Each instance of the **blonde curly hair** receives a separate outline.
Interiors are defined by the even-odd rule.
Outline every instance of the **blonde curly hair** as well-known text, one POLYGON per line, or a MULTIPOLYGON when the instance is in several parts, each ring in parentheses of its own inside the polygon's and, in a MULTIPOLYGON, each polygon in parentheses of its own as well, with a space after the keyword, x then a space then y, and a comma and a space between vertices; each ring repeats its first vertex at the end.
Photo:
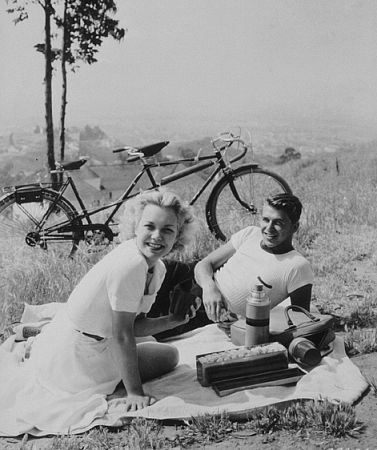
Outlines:
POLYGON ((148 205, 155 205, 164 208, 169 208, 173 210, 176 215, 178 223, 178 231, 176 241, 172 250, 181 250, 190 243, 193 239, 197 229, 197 222, 193 214, 191 207, 182 201, 178 195, 165 189, 158 189, 160 190, 146 191, 127 201, 120 219, 119 228, 119 234, 121 241, 123 241, 134 238, 136 229, 140 221, 144 208, 148 205))

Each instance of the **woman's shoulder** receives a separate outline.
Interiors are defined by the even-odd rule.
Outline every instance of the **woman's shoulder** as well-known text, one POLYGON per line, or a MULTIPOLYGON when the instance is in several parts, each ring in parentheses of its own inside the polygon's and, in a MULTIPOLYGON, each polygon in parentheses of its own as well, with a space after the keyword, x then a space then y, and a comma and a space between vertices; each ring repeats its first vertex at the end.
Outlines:
POLYGON ((137 248, 136 243, 134 239, 129 239, 131 240, 124 241, 118 245, 110 252, 106 256, 103 260, 104 264, 109 264, 123 269, 127 267, 142 267, 147 269, 147 264, 144 258, 137 248))

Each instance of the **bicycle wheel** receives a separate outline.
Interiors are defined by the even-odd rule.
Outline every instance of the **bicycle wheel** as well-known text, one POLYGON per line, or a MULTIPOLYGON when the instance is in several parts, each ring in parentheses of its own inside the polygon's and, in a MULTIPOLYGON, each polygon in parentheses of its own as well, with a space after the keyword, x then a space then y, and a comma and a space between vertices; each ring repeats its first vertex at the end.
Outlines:
MULTIPOLYGON (((55 249, 61 254, 69 255, 75 251, 80 240, 80 232, 67 230, 62 233, 50 228, 56 225, 66 221, 69 226, 76 215, 76 210, 70 202, 63 198, 57 200, 58 194, 54 191, 45 188, 41 189, 37 189, 21 190, 9 193, 0 198, 0 239, 6 239, 14 248, 18 249, 25 246, 41 248, 45 250, 50 249, 55 249), (48 210, 49 210, 46 222, 41 230, 38 229, 38 225, 48 210), (26 192, 29 197, 26 201, 20 193, 26 192)), ((82 221, 75 221, 76 225, 80 225, 82 221)))
POLYGON ((206 218, 209 229, 214 234, 217 239, 225 241, 234 233, 243 228, 250 225, 259 225, 263 202, 268 195, 279 193, 291 193, 291 189, 284 179, 278 175, 270 171, 248 164, 237 168, 227 176, 223 176, 216 184, 213 188, 206 204, 206 218))

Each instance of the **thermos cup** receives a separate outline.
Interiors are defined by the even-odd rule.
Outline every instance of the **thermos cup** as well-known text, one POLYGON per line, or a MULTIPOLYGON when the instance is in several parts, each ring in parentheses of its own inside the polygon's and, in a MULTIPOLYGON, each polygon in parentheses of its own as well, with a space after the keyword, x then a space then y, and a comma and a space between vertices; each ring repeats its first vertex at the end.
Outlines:
POLYGON ((319 350, 311 341, 303 337, 299 337, 292 340, 289 346, 288 351, 289 354, 296 362, 305 366, 312 367, 316 366, 321 360, 321 354, 319 350))

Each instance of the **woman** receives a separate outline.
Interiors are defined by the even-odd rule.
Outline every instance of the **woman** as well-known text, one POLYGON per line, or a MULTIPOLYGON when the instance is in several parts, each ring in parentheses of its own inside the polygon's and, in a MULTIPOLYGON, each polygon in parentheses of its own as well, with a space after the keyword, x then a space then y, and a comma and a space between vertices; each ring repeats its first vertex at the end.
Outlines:
POLYGON ((26 383, 12 401, 9 389, 6 396, 13 406, 0 404, 5 412, 5 427, 0 423, 0 434, 17 434, 29 432, 34 428, 51 433, 64 433, 78 425, 85 426, 106 411, 106 396, 113 393, 119 382, 123 382, 126 392, 124 403, 125 411, 134 411, 152 404, 157 400, 143 390, 142 382, 161 375, 173 369, 178 364, 178 352, 173 346, 148 340, 137 344, 137 337, 149 336, 178 326, 189 321, 195 315, 198 305, 192 306, 184 320, 172 314, 156 318, 147 318, 146 314, 149 310, 163 281, 166 269, 161 259, 173 250, 183 248, 190 240, 193 234, 194 219, 190 211, 175 194, 165 191, 156 191, 143 193, 127 203, 121 225, 121 235, 124 241, 108 254, 87 273, 71 294, 66 304, 35 340, 30 357, 24 364, 28 375, 26 383))

